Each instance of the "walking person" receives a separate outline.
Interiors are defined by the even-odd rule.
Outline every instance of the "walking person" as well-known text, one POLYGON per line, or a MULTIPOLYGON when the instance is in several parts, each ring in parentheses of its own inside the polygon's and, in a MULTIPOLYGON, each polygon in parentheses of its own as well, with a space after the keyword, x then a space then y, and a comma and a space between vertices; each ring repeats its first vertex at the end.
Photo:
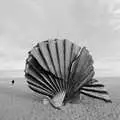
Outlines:
POLYGON ((11 82, 13 86, 15 82, 15 81, 13 79, 11 82))

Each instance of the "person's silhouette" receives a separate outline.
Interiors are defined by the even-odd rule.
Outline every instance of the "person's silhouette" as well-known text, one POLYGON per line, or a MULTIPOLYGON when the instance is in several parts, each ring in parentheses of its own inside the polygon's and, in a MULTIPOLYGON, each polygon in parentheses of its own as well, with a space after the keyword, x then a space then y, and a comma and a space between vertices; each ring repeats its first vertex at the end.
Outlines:
POLYGON ((15 82, 14 80, 10 81, 12 82, 12 86, 15 82))

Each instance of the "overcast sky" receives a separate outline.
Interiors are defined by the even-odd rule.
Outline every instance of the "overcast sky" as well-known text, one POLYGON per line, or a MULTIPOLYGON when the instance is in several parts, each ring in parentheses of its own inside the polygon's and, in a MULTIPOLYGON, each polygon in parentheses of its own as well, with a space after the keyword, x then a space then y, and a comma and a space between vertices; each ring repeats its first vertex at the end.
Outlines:
POLYGON ((39 41, 46 40, 50 38, 65 38, 75 42, 76 43, 83 46, 87 46, 93 57, 96 74, 96 76, 120 76, 120 0, 0 0, 0 75, 5 71, 14 71, 18 70, 21 76, 24 75, 23 70, 25 65, 25 60, 27 56, 27 52, 39 41), (20 73, 21 69, 23 72, 20 73))

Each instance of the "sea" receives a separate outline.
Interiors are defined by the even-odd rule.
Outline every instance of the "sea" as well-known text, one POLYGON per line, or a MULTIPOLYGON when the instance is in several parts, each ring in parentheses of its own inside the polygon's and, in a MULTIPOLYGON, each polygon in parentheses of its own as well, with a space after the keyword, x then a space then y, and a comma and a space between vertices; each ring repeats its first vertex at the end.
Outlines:
MULTIPOLYGON (((120 100, 120 77, 97 77, 99 78, 95 78, 105 85, 105 87, 109 93, 112 100, 113 99, 120 100)), ((0 88, 6 88, 6 89, 10 87, 12 87, 17 90, 18 90, 18 89, 26 92, 30 92, 29 88, 28 87, 28 83, 27 85, 26 78, 24 77, 4 77, 0 78, 0 88), (16 81, 15 82, 14 85, 12 85, 12 80, 16 81)))

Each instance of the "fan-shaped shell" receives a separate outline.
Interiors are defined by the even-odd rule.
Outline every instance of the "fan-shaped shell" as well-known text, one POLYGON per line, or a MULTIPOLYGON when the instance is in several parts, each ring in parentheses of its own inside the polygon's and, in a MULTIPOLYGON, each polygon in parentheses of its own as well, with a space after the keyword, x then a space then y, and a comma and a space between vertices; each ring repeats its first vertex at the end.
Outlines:
POLYGON ((94 73, 93 62, 92 57, 89 53, 87 49, 85 47, 81 48, 81 47, 67 40, 63 40, 53 39, 55 40, 50 40, 41 42, 34 46, 32 50, 30 52, 29 50, 29 55, 26 61, 25 74, 29 87, 34 91, 49 97, 49 98, 53 100, 53 104, 56 106, 60 106, 65 103, 68 102, 72 101, 73 98, 77 97, 81 93, 95 98, 102 99, 106 101, 111 101, 108 97, 107 92, 103 89, 103 85, 98 83, 98 81, 93 79, 94 73))

